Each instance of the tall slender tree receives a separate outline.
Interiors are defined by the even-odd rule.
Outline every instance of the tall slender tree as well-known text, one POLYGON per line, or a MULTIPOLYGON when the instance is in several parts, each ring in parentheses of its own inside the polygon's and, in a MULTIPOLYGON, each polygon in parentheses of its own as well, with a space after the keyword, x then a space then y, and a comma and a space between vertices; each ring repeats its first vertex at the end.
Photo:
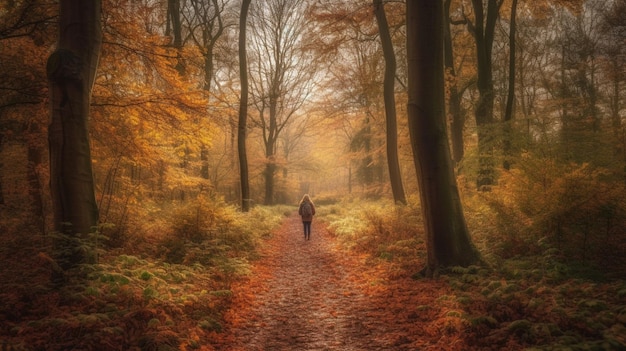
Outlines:
POLYGON ((516 58, 516 17, 518 0, 512 0, 510 19, 509 38, 509 66, 508 89, 504 119, 504 138, 503 143, 505 159, 503 165, 504 169, 510 169, 510 161, 512 129, 511 124, 514 116, 515 98, 515 90, 516 58))
MULTIPOLYGON (((90 1, 78 0, 60 0, 59 5, 59 38, 57 48, 48 58, 47 69, 50 90, 51 112, 51 123, 49 127, 50 174, 50 186, 53 203, 55 230, 75 234, 85 234, 91 232, 98 223, 98 210, 95 199, 88 129, 90 99, 100 53, 102 39, 101 22, 101 2, 97 0, 90 1)), ((85 258, 73 257, 72 264, 85 258)))
POLYGON ((419 186, 422 212, 424 218, 428 256, 426 271, 427 275, 433 275, 438 267, 457 265, 466 266, 479 261, 479 255, 472 244, 466 224, 454 173, 447 135, 445 117, 443 46, 443 2, 429 0, 407 1, 407 51, 408 73, 408 112, 410 135, 419 186))
POLYGON ((386 144, 387 160, 392 191, 395 203, 407 204, 403 186, 398 156, 397 141, 397 130, 395 96, 396 60, 383 2, 382 0, 373 0, 374 12, 378 25, 382 48, 385 60, 384 89, 384 100, 386 120, 386 144))
POLYGON ((444 60, 446 73, 450 84, 448 91, 448 108, 447 112, 450 116, 451 141, 452 147, 452 154, 455 164, 461 161, 464 155, 464 142, 463 133, 465 122, 465 116, 461 102, 461 98, 463 89, 459 87, 456 70, 454 63, 454 55, 451 26, 454 24, 450 17, 450 8, 452 0, 444 0, 444 18, 446 22, 444 26, 444 60))
POLYGON ((248 106, 248 70, 246 46, 246 27, 248 11, 250 6, 251 0, 242 0, 239 27, 239 41, 238 45, 239 49, 239 64, 241 87, 241 93, 239 110, 238 129, 237 139, 240 175, 241 199, 242 202, 241 207, 243 212, 248 212, 250 208, 250 193, 249 184, 248 165, 246 147, 247 122, 248 106))
POLYGON ((487 190, 495 181, 495 175, 493 155, 494 118, 493 114, 495 97, 492 66, 492 52, 494 40, 495 29, 499 15, 499 10, 504 0, 487 0, 485 8, 484 0, 472 0, 474 15, 474 22, 467 20, 468 28, 475 37, 477 61, 477 84, 479 96, 475 111, 475 116, 478 134, 479 170, 477 181, 477 187, 481 190, 487 190))
POLYGON ((172 45, 177 51, 177 58, 176 69, 180 75, 183 75, 185 71, 182 56, 182 48, 183 44, 182 35, 182 25, 180 9, 180 0, 167 0, 167 27, 166 34, 170 36, 170 22, 171 24, 171 35, 173 36, 172 45))

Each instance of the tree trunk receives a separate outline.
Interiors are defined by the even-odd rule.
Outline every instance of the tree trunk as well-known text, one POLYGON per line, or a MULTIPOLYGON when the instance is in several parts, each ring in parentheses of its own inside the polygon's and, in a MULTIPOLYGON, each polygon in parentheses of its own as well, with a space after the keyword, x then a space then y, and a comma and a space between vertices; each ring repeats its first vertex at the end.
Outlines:
POLYGON ((365 121, 363 146, 365 155, 361 162, 361 166, 363 175, 363 180, 364 184, 368 187, 374 182, 374 176, 372 150, 372 137, 371 122, 369 117, 366 117, 365 121))
POLYGON ((267 162, 266 167, 264 172, 265 182, 265 198, 264 205, 274 205, 274 193, 275 187, 274 187, 276 168, 275 159, 276 158, 272 155, 267 158, 267 162))
POLYGON ((239 33, 239 62, 241 89, 237 138, 239 163, 242 209, 243 212, 248 212, 250 208, 250 197, 248 167, 246 147, 247 122, 248 100, 248 83, 247 64, 246 41, 246 26, 247 16, 251 0, 243 0, 240 14, 239 33))
MULTIPOLYGON (((4 188, 2 185, 2 173, 1 171, 4 170, 4 164, 0 158, 0 204, 0 205, 4 205, 4 188)), ((2 143, 4 139, 4 132, 0 133, 0 154, 2 151, 3 143, 2 143)), ((0 117, 2 115, 1 111, 0 113, 0 117)))
POLYGON ((449 88, 448 106, 449 106, 448 112, 450 116, 451 139, 453 160, 456 166, 462 159, 464 155, 464 139, 463 134, 465 119, 461 105, 461 95, 456 80, 456 76, 454 64, 453 49, 450 26, 449 11, 452 0, 446 0, 444 6, 445 25, 444 26, 444 60, 446 72, 451 76, 452 83, 449 88))
POLYGON ((395 55, 383 4, 382 0, 373 0, 374 11, 378 25, 385 62, 384 87, 384 97, 386 120, 386 141, 387 160, 389 171, 390 181, 395 203, 399 203, 406 204, 406 200, 402 180, 399 163, 397 145, 397 128, 395 98, 395 88, 396 62, 395 55))
POLYGON ((213 79, 214 72, 213 51, 213 44, 211 44, 207 47, 207 51, 204 58, 204 90, 210 93, 211 89, 211 83, 213 79))
POLYGON ((57 50, 50 55, 47 64, 47 74, 50 88, 51 112, 51 123, 49 127, 50 185, 53 204, 55 230, 73 234, 85 234, 93 231, 98 219, 98 210, 95 199, 88 129, 90 97, 99 58, 102 37, 101 26, 101 2, 97 0, 92 1, 76 0, 60 0, 59 39, 57 50))
MULTIPOLYGON (((0 177, 0 205, 4 205, 5 203, 3 188, 2 177, 0 177)), ((3 147, 4 133, 0 133, 0 152, 2 152, 3 147)), ((4 163, 3 165, 1 158, 0 161, 0 170, 1 172, 4 168, 4 163)), ((1 111, 0 114, 1 116, 1 111)))
POLYGON ((506 108, 504 118, 504 137, 503 135, 504 161, 503 166, 505 170, 510 170, 511 154, 512 123, 515 104, 515 99, 516 51, 516 13, 518 0, 513 0, 511 7, 509 41, 509 67, 508 88, 508 92, 506 104, 506 108))
POLYGON ((488 0, 487 6, 486 17, 482 0, 472 0, 475 17, 475 25, 473 31, 476 43, 477 63, 477 82, 479 97, 475 111, 475 115, 478 133, 479 168, 478 172, 477 185, 478 190, 488 190, 495 182, 495 176, 493 155, 494 123, 493 113, 495 96, 494 92, 492 66, 492 50, 496 21, 498 17, 499 9, 502 2, 498 3, 497 0, 488 0))
POLYGON ((182 27, 180 13, 180 0, 168 0, 168 19, 171 19, 173 38, 172 46, 177 49, 177 63, 175 68, 181 76, 184 74, 184 68, 181 51, 182 51, 182 27))
POLYGON ((37 226, 41 232, 41 234, 45 234, 45 220, 44 207, 42 195, 43 191, 39 172, 39 168, 42 164, 43 150, 43 144, 41 144, 41 132, 40 125, 35 121, 30 121, 28 129, 29 138, 28 139, 28 149, 27 154, 28 160, 27 177, 29 185, 28 187, 32 214, 36 221, 37 226))
POLYGON ((207 146, 203 144, 201 145, 200 152, 200 157, 201 165, 200 174, 201 178, 209 180, 209 151, 207 146))
POLYGON ((265 145, 266 167, 264 172, 265 182, 265 196, 264 205, 273 205, 274 203, 275 179, 274 179, 276 171, 276 146, 278 134, 278 104, 279 94, 276 87, 279 82, 276 81, 272 82, 273 86, 270 92, 269 101, 269 124, 265 141, 265 145))
POLYGON ((408 73, 408 114, 410 135, 418 181, 427 242, 428 259, 426 273, 431 276, 438 267, 456 265, 467 266, 479 261, 479 256, 471 242, 464 216, 452 164, 446 129, 445 112, 443 57, 443 10, 441 1, 423 0, 419 1, 407 1, 407 51, 408 73))
POLYGON ((352 194, 352 161, 348 161, 348 194, 352 194))

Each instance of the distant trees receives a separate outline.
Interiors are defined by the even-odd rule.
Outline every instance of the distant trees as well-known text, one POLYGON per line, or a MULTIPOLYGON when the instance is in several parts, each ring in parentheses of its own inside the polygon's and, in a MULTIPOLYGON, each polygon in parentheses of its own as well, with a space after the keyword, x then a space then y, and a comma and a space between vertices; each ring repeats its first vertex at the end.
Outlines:
POLYGON ((181 11, 183 20, 190 40, 198 50, 202 58, 204 78, 203 88, 210 93, 212 83, 215 79, 215 57, 217 44, 226 30, 227 24, 224 19, 227 3, 225 0, 189 0, 181 11))
POLYGON ((404 51, 403 25, 404 13, 402 4, 390 2, 355 1, 336 1, 334 7, 314 6, 314 17, 322 26, 322 36, 319 40, 319 51, 329 57, 327 69, 330 73, 326 88, 334 92, 327 97, 333 102, 328 104, 335 112, 343 134, 347 137, 345 151, 348 167, 348 187, 351 192, 355 189, 370 197, 388 196, 389 191, 396 201, 403 202, 404 185, 401 176, 402 168, 406 169, 407 148, 402 148, 408 137, 403 119, 396 127, 392 115, 399 110, 402 114, 404 107, 395 105, 396 96, 404 95, 405 67, 402 54, 395 55, 404 51), (376 24, 385 3, 387 8, 384 18, 386 25, 381 32, 376 24), (394 88, 396 80, 401 83, 399 89, 394 88), (383 33, 386 26, 388 37, 383 33))
POLYGON ((311 83, 316 71, 310 47, 304 41, 307 24, 305 14, 305 3, 300 0, 273 0, 253 5, 250 28, 252 33, 249 43, 249 66, 252 101, 257 113, 250 119, 262 134, 265 161, 263 173, 265 191, 264 204, 275 204, 275 179, 280 161, 277 151, 279 137, 289 125, 295 114, 303 105, 312 89, 311 83))
POLYGON ((608 84, 602 88, 608 102, 612 135, 612 143, 616 156, 626 162, 626 136, 622 114, 623 109, 626 104, 626 97, 624 93, 624 88, 626 81, 626 47, 620 40, 623 42, 626 35, 626 18, 623 13, 626 13, 626 1, 622 0, 620 1, 615 1, 612 6, 605 10, 599 30, 600 34, 599 43, 600 65, 603 71, 606 75, 608 84))
MULTIPOLYGON (((0 18, 0 92, 0 154, 10 154, 11 145, 24 145, 26 149, 26 159, 23 163, 15 160, 0 161, 0 205, 5 205, 9 208, 19 208, 23 206, 30 211, 35 219, 32 224, 41 232, 46 231, 46 182, 47 168, 45 126, 47 119, 46 109, 43 105, 47 98, 45 67, 42 62, 47 54, 48 46, 52 41, 57 39, 55 33, 49 33, 46 29, 51 28, 58 15, 58 5, 34 0, 3 3, 0 18), (23 187, 15 184, 9 180, 25 168, 27 185, 23 187), (16 202, 15 197, 6 194, 18 195, 23 190, 29 196, 16 202)), ((6 211, 10 215, 11 211, 6 211)))
MULTIPOLYGON (((192 0, 184 4, 180 12, 185 29, 188 34, 186 36, 200 54, 201 58, 200 71, 204 81, 203 88, 208 95, 212 93, 211 88, 212 83, 215 79, 215 54, 218 41, 222 37, 227 26, 223 19, 226 6, 225 0, 192 0)), ((209 151, 205 141, 201 141, 200 152, 201 165, 200 176, 205 179, 210 179, 209 162, 209 151)), ((214 184, 218 180, 214 178, 214 184)))
POLYGON ((451 44, 446 52, 455 52, 454 57, 447 57, 449 110, 455 161, 465 170, 471 169, 470 175, 479 189, 486 190, 497 183, 499 163, 506 169, 511 167, 511 162, 526 150, 551 144, 554 157, 575 162, 598 162, 592 151, 607 147, 603 134, 606 126, 601 116, 607 110, 608 93, 616 97, 615 90, 612 94, 603 82, 610 78, 602 63, 608 56, 619 57, 619 50, 607 56, 600 54, 601 32, 606 15, 622 1, 599 2, 594 0, 580 1, 539 1, 535 2, 490 0, 486 1, 471 1, 471 10, 453 1, 445 2, 450 28, 451 44), (467 39, 458 31, 462 23, 473 38, 473 61, 466 60, 467 39), (475 119, 466 123, 460 117, 459 110, 473 111, 475 119), (459 125, 465 123, 465 140, 459 140, 459 125), (468 150, 470 156, 460 163, 459 154, 467 155, 468 150), (462 150, 456 147, 465 144, 462 150))
POLYGON ((621 161, 610 152, 623 143, 613 137, 613 122, 620 120, 608 116, 616 116, 613 111, 624 110, 623 87, 615 89, 614 78, 621 76, 612 73, 617 66, 624 72, 623 55, 619 50, 604 51, 601 47, 608 42, 616 43, 615 38, 607 39, 603 33, 608 15, 621 1, 609 2, 590 0, 583 2, 571 1, 568 7, 560 6, 551 8, 549 12, 537 4, 520 3, 517 26, 516 101, 519 113, 511 123, 512 129, 512 143, 517 149, 529 150, 557 162, 589 163, 596 166, 614 169, 621 161), (616 66, 604 64, 612 61, 616 66), (522 134, 525 140, 520 144, 522 134), (622 101, 617 105, 613 104, 617 101, 622 101))
POLYGON ((383 155, 381 154, 384 137, 382 130, 382 116, 379 112, 382 105, 382 85, 377 80, 384 69, 384 64, 380 48, 376 46, 372 36, 369 32, 362 30, 361 25, 366 27, 370 24, 361 24, 357 22, 350 24, 347 30, 349 41, 345 43, 337 63, 332 69, 336 71, 336 80, 331 86, 341 96, 340 105, 347 112, 345 118, 351 118, 351 135, 348 148, 354 170, 354 176, 356 183, 360 185, 368 196, 380 196, 382 186, 385 181, 383 155))

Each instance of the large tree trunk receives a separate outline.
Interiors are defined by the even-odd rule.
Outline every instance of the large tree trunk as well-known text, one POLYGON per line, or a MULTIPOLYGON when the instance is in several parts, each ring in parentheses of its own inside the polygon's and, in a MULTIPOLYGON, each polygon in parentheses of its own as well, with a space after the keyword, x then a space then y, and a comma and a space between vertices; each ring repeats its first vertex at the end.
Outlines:
POLYGON ((458 265, 467 266, 478 261, 480 257, 472 244, 465 221, 459 194, 453 169, 446 129, 443 66, 443 10, 441 1, 423 0, 407 1, 407 51, 408 73, 408 113, 411 142, 418 179, 422 211, 424 219, 427 242, 428 259, 426 273, 431 276, 438 267, 458 265))
POLYGON ((97 224, 98 212, 94 192, 88 128, 90 97, 99 58, 102 37, 101 26, 101 4, 99 0, 88 1, 80 0, 60 0, 59 39, 57 50, 48 58, 47 69, 51 98, 51 123, 49 127, 50 169, 50 185, 53 204, 55 230, 72 234, 92 232, 97 224))
MULTIPOLYGON (((0 177, 0 205, 4 205, 5 203, 3 188, 2 177, 0 177)), ((3 147, 4 133, 0 133, 0 152, 2 152, 3 147)), ((2 171, 4 167, 4 165, 0 158, 0 171, 2 171)), ((1 112, 0 115, 1 117, 1 112)))
POLYGON ((386 141, 387 160, 389 171, 390 181, 395 203, 399 203, 406 204, 406 200, 402 180, 399 163, 397 147, 397 128, 395 98, 395 88, 396 62, 395 55, 383 4, 381 0, 373 0, 374 10, 379 29, 382 47, 385 59, 384 90, 384 97, 386 120, 386 141))
POLYGON ((241 207, 243 212, 248 212, 250 208, 250 197, 248 167, 246 146, 248 99, 248 79, 247 68, 246 37, 246 28, 247 16, 251 0, 243 0, 240 14, 239 33, 239 63, 241 86, 241 94, 239 110, 238 130, 237 137, 240 176, 241 196, 242 206, 241 207))

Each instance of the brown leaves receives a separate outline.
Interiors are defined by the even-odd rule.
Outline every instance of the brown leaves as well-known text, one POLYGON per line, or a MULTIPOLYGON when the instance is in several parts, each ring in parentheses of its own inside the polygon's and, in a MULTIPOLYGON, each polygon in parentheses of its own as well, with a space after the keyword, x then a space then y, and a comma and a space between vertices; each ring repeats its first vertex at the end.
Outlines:
MULTIPOLYGON (((392 347, 399 349, 413 349, 428 345, 435 349, 460 350, 460 346, 449 346, 450 338, 458 339, 458 334, 441 338, 442 326, 433 326, 433 321, 440 317, 443 325, 453 318, 445 316, 446 312, 436 301, 437 297, 446 294, 447 289, 442 282, 412 280, 405 274, 394 273, 391 279, 390 274, 398 269, 388 262, 374 262, 365 254, 346 251, 338 246, 324 229, 314 227, 311 243, 302 241, 299 234, 301 224, 297 218, 291 218, 266 246, 263 254, 265 258, 257 262, 250 279, 236 284, 233 304, 226 317, 230 343, 224 346, 226 350, 237 350, 246 345, 252 349, 267 349, 278 348, 290 341, 289 347, 306 349, 314 346, 341 349, 349 346, 365 349, 392 347)), ((454 330, 460 330, 460 323, 454 330)))

